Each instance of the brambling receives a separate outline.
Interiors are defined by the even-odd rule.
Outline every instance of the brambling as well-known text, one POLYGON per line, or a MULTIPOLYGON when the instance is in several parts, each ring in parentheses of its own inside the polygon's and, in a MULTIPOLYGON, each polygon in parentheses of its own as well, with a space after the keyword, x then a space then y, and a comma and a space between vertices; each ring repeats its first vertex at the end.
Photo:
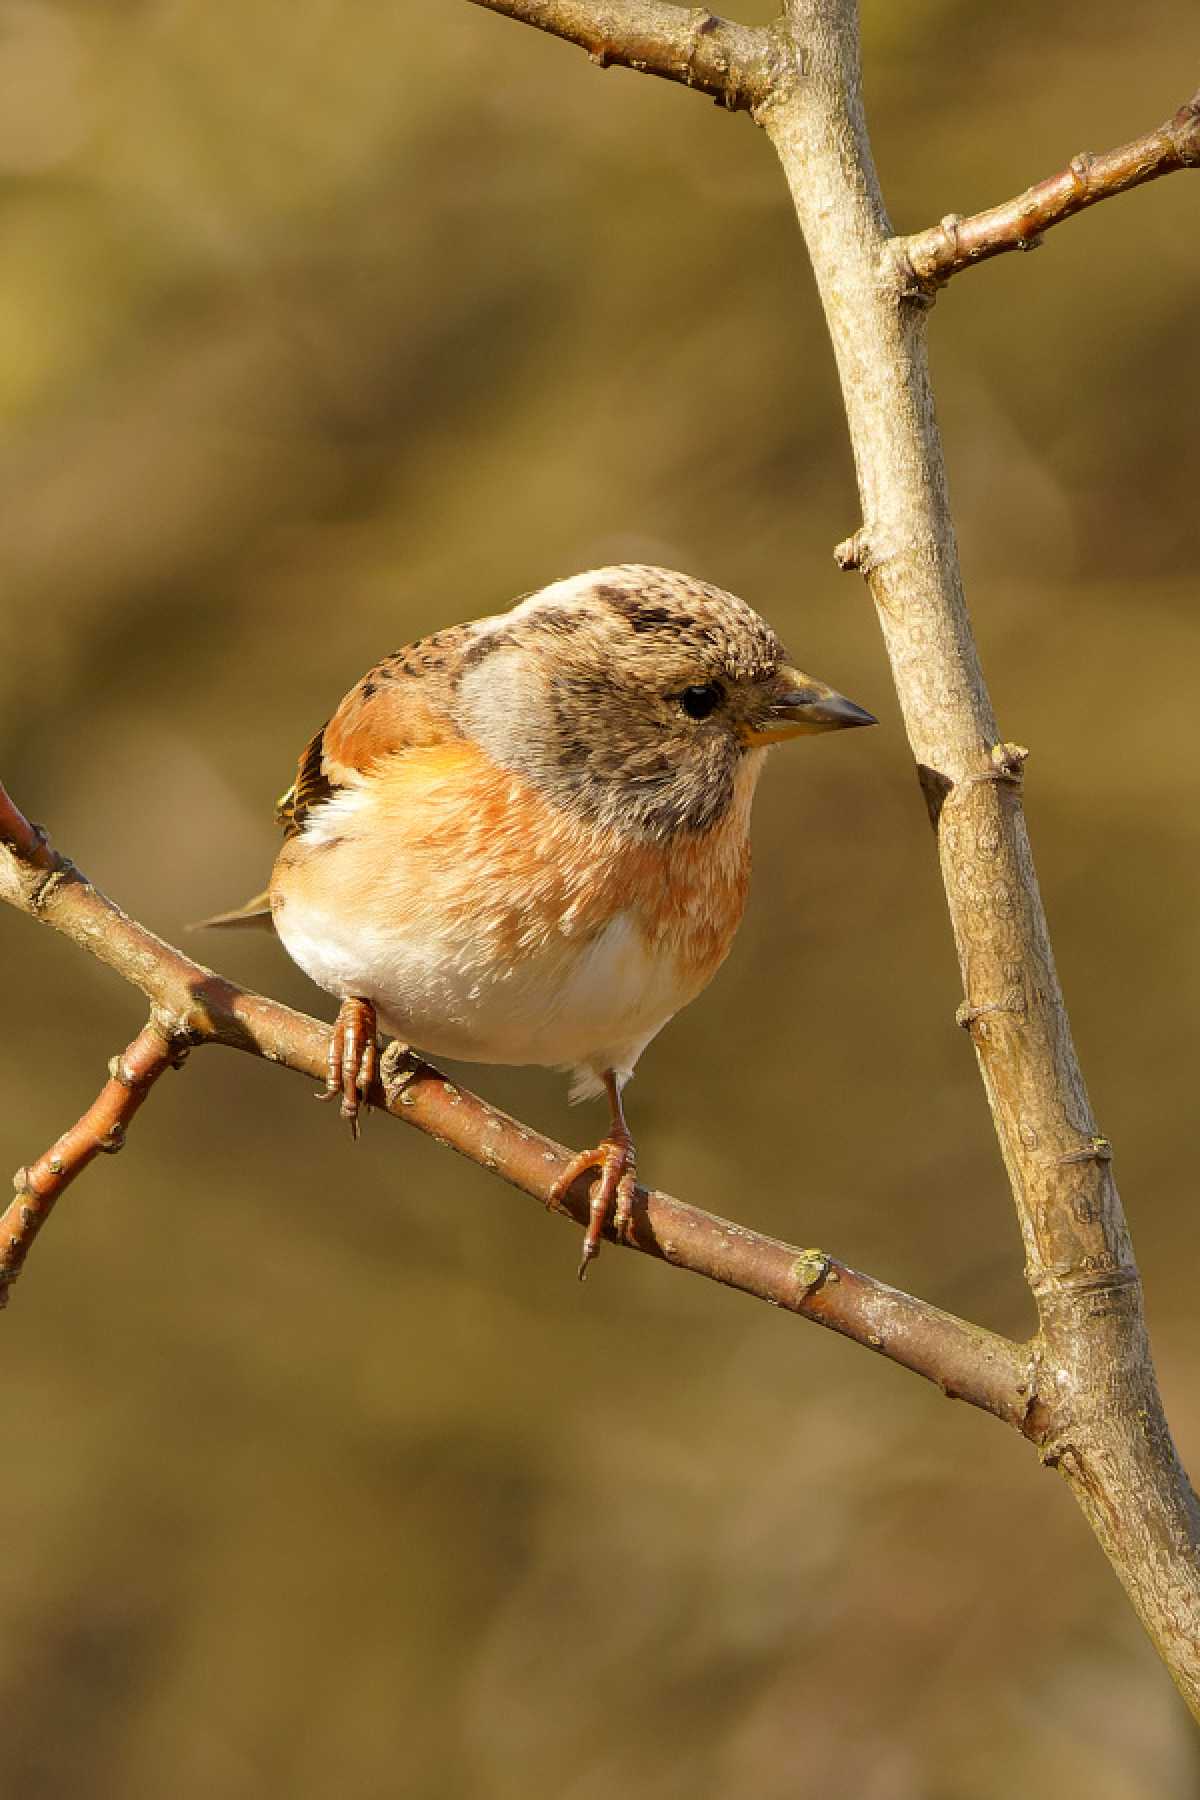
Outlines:
POLYGON ((523 598, 508 612, 444 630, 383 658, 349 693, 302 753, 295 781, 276 807, 286 837, 266 893, 213 925, 269 921, 297 965, 340 1002, 324 1098, 337 1098, 354 1129, 376 1073, 378 1025, 430 1053, 484 1063, 549 1065, 573 1071, 572 1099, 606 1094, 611 1114, 607 1137, 574 1159, 555 1188, 560 1198, 583 1173, 596 1170, 579 1274, 583 1277, 610 1220, 623 1235, 634 1190, 635 1154, 620 1095, 642 1052, 673 1015, 705 988, 728 953, 744 907, 750 868, 749 817, 767 748, 786 738, 875 723, 867 711, 790 665, 775 632, 741 599, 680 573, 636 564, 584 572, 523 598))

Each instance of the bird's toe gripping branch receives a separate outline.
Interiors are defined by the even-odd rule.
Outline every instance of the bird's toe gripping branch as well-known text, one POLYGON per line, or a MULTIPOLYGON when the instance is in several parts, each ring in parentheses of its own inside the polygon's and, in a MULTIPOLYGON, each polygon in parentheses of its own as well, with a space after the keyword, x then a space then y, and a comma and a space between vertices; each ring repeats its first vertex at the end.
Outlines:
POLYGON ((578 1273, 581 1281, 585 1279, 589 1265, 599 1253, 606 1227, 611 1223, 618 1241, 625 1239, 630 1226, 636 1187, 636 1155, 631 1137, 625 1132, 610 1136, 594 1147, 575 1156, 554 1184, 546 1203, 551 1206, 561 1205, 574 1183, 590 1170, 598 1170, 599 1178, 592 1186, 589 1201, 589 1220, 586 1227, 578 1273))
POLYGON ((325 1088, 315 1096, 323 1102, 341 1097, 340 1116, 349 1123, 352 1135, 358 1138, 361 1118, 369 1109, 371 1090, 378 1073, 377 1015, 374 1005, 368 1000, 347 997, 341 1004, 330 1040, 325 1088))

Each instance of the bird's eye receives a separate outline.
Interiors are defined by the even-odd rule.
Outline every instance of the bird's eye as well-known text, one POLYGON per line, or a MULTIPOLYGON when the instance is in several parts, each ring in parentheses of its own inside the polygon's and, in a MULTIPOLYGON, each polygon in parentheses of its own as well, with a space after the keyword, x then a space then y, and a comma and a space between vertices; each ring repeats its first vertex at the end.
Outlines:
POLYGON ((708 717, 718 705, 723 697, 723 691, 717 683, 688 686, 679 697, 682 708, 689 717, 695 720, 701 720, 708 717))

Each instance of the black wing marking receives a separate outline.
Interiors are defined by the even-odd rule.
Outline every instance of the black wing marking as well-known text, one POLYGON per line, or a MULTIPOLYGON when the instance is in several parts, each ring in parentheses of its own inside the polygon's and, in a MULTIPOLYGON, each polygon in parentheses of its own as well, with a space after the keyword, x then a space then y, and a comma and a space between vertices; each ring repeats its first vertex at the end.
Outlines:
POLYGON ((327 721, 309 742, 301 756, 295 780, 286 792, 276 801, 275 818, 283 826, 285 842, 302 831, 307 816, 312 810, 332 797, 334 790, 323 769, 323 744, 327 721))

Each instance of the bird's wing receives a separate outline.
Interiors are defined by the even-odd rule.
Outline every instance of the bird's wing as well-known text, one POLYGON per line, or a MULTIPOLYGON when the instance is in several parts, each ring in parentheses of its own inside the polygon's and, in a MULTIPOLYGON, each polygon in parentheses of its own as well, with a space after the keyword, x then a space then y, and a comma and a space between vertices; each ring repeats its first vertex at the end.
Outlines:
POLYGON ((477 634, 477 626, 465 625, 440 631, 382 659, 346 695, 329 721, 309 741, 299 760, 295 781, 276 803, 276 816, 287 840, 299 833, 310 815, 357 774, 365 773, 381 760, 402 750, 446 742, 460 736, 452 712, 464 655, 477 634))

